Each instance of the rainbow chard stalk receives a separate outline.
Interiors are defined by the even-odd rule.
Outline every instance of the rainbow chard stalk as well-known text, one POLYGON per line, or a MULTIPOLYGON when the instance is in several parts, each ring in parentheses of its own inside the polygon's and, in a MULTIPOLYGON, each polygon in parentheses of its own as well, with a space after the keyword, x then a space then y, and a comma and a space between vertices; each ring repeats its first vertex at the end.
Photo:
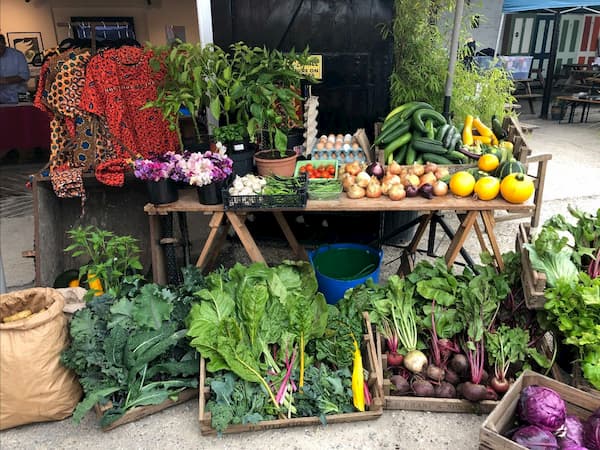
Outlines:
POLYGON ((588 275, 593 279, 600 276, 600 247, 598 250, 595 258, 593 258, 588 267, 588 275))

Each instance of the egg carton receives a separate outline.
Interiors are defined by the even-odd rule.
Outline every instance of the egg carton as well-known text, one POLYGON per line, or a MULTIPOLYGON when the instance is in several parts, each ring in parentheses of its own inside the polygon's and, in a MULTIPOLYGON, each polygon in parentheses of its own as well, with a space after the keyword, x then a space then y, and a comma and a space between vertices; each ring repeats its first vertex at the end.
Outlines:
POLYGON ((355 161, 362 162, 366 162, 366 157, 365 153, 363 149, 359 147, 347 150, 342 149, 340 150, 319 150, 314 148, 311 153, 313 160, 323 160, 330 159, 337 160, 341 164, 351 163, 355 161))

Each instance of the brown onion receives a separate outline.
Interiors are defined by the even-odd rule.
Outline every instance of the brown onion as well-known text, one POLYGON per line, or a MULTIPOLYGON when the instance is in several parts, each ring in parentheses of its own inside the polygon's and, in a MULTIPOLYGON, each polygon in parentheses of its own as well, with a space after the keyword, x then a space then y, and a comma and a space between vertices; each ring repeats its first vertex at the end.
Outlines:
POLYGON ((357 199, 365 197, 366 193, 365 189, 355 184, 349 188, 347 192, 347 196, 352 199, 357 199))
POLYGON ((440 179, 445 177, 449 175, 449 171, 447 167, 438 167, 434 172, 435 175, 437 179, 440 179))
POLYGON ((381 197, 382 193, 382 189, 381 185, 378 180, 377 180, 374 176, 368 184, 366 190, 366 196, 370 198, 377 198, 381 197))
POLYGON ((355 176, 352 175, 348 173, 345 173, 342 178, 342 184, 344 191, 348 191, 348 190, 352 185, 356 184, 355 180, 355 176))
POLYGON ((396 184, 392 186, 391 187, 388 192, 388 197, 392 200, 396 201, 404 199, 406 196, 406 192, 402 185, 400 184, 396 184))
POLYGON ((345 165, 345 172, 355 176, 360 172, 361 172, 361 168, 359 162, 355 161, 353 162, 345 165))
POLYGON ((418 176, 414 174, 407 174, 403 183, 405 187, 409 186, 410 185, 416 187, 420 186, 420 180, 418 176))
POLYGON ((412 167, 410 167, 409 172, 410 172, 418 177, 419 177, 424 174, 425 170, 424 171, 424 166, 421 164, 414 163, 412 167))
POLYGON ((388 167, 388 173, 394 175, 400 175, 402 168, 396 161, 393 161, 388 167))
POLYGON ((437 164, 433 163, 428 161, 425 165, 424 169, 425 173, 432 173, 436 171, 437 169, 437 164))
POLYGON ((436 196, 443 196, 447 194, 448 192, 448 185, 444 181, 438 180, 433 183, 433 194, 436 196))
POLYGON ((371 177, 365 172, 360 171, 356 176, 355 179, 356 184, 365 189, 371 180, 371 177))
POLYGON ((430 172, 426 172, 419 178, 420 182, 419 186, 421 186, 425 184, 433 184, 437 180, 434 174, 430 172))

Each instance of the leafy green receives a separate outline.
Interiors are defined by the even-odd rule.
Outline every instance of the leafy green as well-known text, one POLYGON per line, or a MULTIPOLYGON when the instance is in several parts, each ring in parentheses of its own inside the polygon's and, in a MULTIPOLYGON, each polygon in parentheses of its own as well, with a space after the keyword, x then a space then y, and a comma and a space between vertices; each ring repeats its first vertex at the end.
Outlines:
POLYGON ((85 308, 77 312, 70 322, 71 344, 61 355, 61 360, 65 366, 74 370, 79 377, 85 396, 76 409, 74 420, 79 421, 96 403, 112 405, 101 418, 101 425, 106 426, 118 419, 128 410, 136 406, 158 404, 169 398, 173 398, 186 387, 196 387, 199 364, 197 353, 190 350, 185 338, 187 331, 180 310, 191 308, 189 290, 200 290, 202 281, 196 272, 186 271, 195 281, 185 277, 183 287, 174 288, 136 282, 128 284, 121 292, 126 295, 117 299, 109 295, 94 297, 85 308))
POLYGON ((600 346, 590 346, 586 353, 582 362, 582 369, 584 376, 596 389, 600 389, 600 346))
POLYGON ((571 247, 567 246, 568 238, 564 236, 560 237, 557 231, 550 227, 542 227, 540 232, 533 242, 533 244, 523 244, 529 253, 529 258, 534 269, 545 273, 547 281, 547 285, 550 287, 556 286, 559 279, 564 279, 570 281, 576 278, 578 270, 575 264, 571 259, 573 252, 571 247))

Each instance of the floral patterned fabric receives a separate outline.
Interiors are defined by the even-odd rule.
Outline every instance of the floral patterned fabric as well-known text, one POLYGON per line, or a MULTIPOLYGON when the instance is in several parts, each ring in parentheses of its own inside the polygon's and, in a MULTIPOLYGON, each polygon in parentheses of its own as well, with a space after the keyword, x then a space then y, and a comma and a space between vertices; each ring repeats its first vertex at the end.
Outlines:
POLYGON ((176 133, 170 130, 160 111, 155 108, 141 109, 147 102, 155 99, 157 95, 157 85, 164 76, 164 72, 154 72, 148 63, 153 53, 142 48, 125 46, 115 49, 107 49, 92 58, 87 66, 85 87, 82 96, 80 106, 91 113, 105 117, 119 157, 130 158, 132 153, 148 157, 176 150, 178 146, 178 139, 176 133))

